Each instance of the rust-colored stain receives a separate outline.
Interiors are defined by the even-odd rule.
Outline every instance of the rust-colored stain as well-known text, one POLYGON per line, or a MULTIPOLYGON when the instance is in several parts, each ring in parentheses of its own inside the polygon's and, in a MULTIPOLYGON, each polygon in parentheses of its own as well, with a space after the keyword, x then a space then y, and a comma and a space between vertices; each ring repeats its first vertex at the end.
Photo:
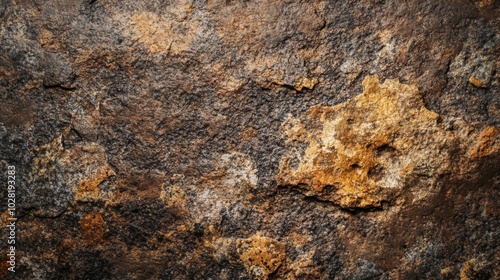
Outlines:
POLYGON ((486 127, 479 135, 476 142, 473 146, 468 152, 468 157, 477 159, 484 157, 489 156, 500 150, 500 132, 498 128, 491 126, 486 127))
POLYGON ((469 149, 470 143, 476 141, 475 145, 469 152, 469 157, 476 158, 492 154, 498 150, 497 142, 498 132, 497 128, 489 127, 479 134, 470 126, 463 124, 455 133, 447 130, 437 114, 427 109, 416 86, 402 84, 395 80, 387 80, 382 84, 377 76, 367 76, 363 82, 364 90, 362 94, 343 103, 331 107, 318 105, 311 108, 301 117, 297 118, 291 116, 282 124, 282 131, 288 151, 281 160, 277 179, 278 185, 298 187, 306 194, 330 201, 346 208, 360 208, 381 207, 384 202, 393 204, 396 197, 407 187, 415 188, 414 201, 422 199, 424 194, 418 189, 434 187, 440 174, 449 173, 463 174, 463 167, 459 164, 449 161, 449 157, 456 152, 451 150, 457 148, 464 153, 469 149))
POLYGON ((99 190, 98 186, 109 177, 115 175, 115 174, 110 167, 106 165, 97 170, 95 173, 91 174, 86 178, 81 181, 75 193, 75 200, 92 199, 96 200, 99 196, 99 190))
POLYGON ((488 86, 486 82, 479 79, 473 76, 471 76, 469 80, 470 83, 475 86, 481 88, 487 88, 488 86))
POLYGON ((254 279, 268 279, 268 275, 276 271, 285 259, 285 245, 282 243, 270 238, 258 235, 254 235, 247 239, 239 239, 237 242, 238 252, 243 263, 248 272, 256 278, 254 279))
POLYGON ((240 132, 242 140, 246 142, 249 141, 255 140, 258 136, 258 131, 253 128, 247 128, 240 132))
POLYGON ((80 221, 80 225, 83 231, 83 234, 86 240, 89 244, 96 245, 102 242, 104 234, 106 231, 105 222, 101 214, 97 213, 98 214, 88 214, 80 221))

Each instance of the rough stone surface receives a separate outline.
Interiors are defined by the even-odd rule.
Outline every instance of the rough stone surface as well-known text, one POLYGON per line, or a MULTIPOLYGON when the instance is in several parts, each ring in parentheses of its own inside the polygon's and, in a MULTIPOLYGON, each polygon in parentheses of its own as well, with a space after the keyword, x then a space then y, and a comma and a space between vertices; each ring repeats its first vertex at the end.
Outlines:
MULTIPOLYGON (((500 279, 500 139, 500 6, 498 1, 428 0, 297 1, 157 0, 146 1, 110 0, 24 1, 0 0, 0 126, 1 236, 7 237, 7 166, 16 166, 16 274, 8 273, 5 253, 0 259, 0 279, 500 279)), ((7 238, 2 239, 0 248, 7 251, 7 238)))
POLYGON ((394 80, 386 80, 382 85, 377 77, 368 76, 363 82, 364 90, 361 95, 332 107, 318 105, 313 107, 305 113, 302 120, 291 117, 283 123, 283 132, 289 152, 281 159, 277 181, 278 185, 291 185, 305 190, 305 194, 333 202, 344 208, 365 208, 376 207, 381 208, 384 202, 391 205, 404 203, 415 204, 429 196, 443 184, 451 184, 450 180, 459 180, 476 175, 482 159, 500 152, 500 143, 499 130, 493 126, 488 126, 482 131, 475 131, 473 126, 458 122, 453 130, 435 113, 426 109, 416 86, 403 85, 394 80), (397 201, 398 196, 411 196, 409 201, 397 201))

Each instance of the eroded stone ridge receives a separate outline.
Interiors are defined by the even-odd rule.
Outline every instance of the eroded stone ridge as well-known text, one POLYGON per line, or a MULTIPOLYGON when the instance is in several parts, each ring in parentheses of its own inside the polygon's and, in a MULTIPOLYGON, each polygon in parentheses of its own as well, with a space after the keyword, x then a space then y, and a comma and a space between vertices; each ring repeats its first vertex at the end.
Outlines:
MULTIPOLYGON (((377 76, 367 76, 363 82, 364 90, 362 94, 345 102, 332 107, 319 105, 311 108, 300 118, 290 117, 283 123, 282 134, 286 139, 287 152, 280 163, 277 181, 279 185, 299 188, 307 195, 330 201, 346 208, 361 208, 382 207, 385 203, 394 204, 402 191, 408 189, 412 194, 412 203, 421 199, 438 187, 438 179, 442 174, 467 172, 461 169, 460 164, 450 159, 458 150, 463 152, 466 158, 478 153, 466 152, 467 146, 472 147, 481 143, 471 144, 477 135, 495 135, 488 138, 498 139, 497 129, 490 127, 478 134, 469 125, 463 124, 455 131, 446 128, 437 114, 427 109, 416 86, 401 84, 397 80, 388 80, 381 84, 377 76)), ((494 140, 487 140, 488 147, 481 150, 499 150, 494 140)))

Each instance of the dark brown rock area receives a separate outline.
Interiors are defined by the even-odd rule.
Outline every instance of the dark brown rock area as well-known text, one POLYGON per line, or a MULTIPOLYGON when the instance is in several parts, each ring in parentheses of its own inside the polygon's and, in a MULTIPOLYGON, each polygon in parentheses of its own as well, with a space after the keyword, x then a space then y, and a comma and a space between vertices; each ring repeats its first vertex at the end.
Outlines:
POLYGON ((477 279, 500 279, 500 3, 493 0, 396 1, 382 0, 342 1, 155 0, 147 1, 86 0, 4 1, 0 1, 0 129, 1 227, 0 250, 8 252, 7 203, 8 166, 16 167, 16 273, 9 272, 6 253, 1 253, 0 279, 477 279))

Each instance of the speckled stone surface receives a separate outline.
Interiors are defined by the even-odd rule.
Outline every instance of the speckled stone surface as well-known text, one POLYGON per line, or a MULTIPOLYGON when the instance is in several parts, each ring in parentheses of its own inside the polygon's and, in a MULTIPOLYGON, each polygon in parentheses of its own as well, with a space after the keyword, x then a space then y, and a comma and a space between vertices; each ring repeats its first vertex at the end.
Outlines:
POLYGON ((153 0, 149 1, 79 0, 16 1, 0 0, 0 164, 2 227, 0 249, 7 252, 7 166, 16 167, 16 273, 8 272, 7 255, 1 254, 0 275, 2 279, 500 279, 500 235, 500 4, 493 0, 400 1, 378 0, 344 1, 153 0))

